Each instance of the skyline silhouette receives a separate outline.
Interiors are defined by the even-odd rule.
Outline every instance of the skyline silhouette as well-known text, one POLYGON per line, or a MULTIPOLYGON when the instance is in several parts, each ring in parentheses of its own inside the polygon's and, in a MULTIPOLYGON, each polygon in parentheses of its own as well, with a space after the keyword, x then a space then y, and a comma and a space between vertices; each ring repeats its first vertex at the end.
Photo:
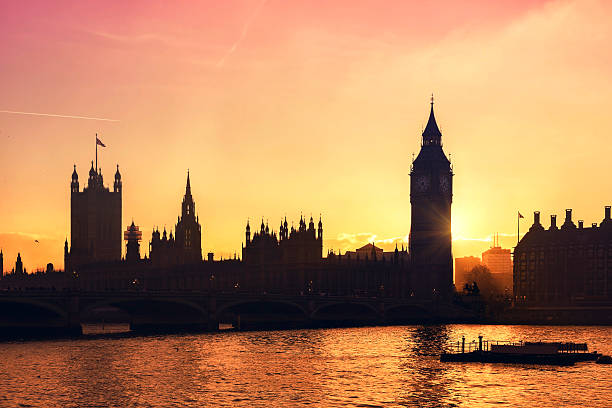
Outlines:
POLYGON ((220 68, 217 63, 231 49, 262 2, 246 2, 200 13, 183 5, 146 9, 139 6, 116 6, 116 20, 107 22, 98 6, 77 6, 63 14, 43 3, 38 9, 55 18, 38 19, 27 6, 13 5, 5 15, 5 71, 0 80, 6 95, 1 110, 114 119, 118 122, 0 113, 1 162, 0 241, 7 261, 20 252, 29 271, 50 261, 59 266, 69 223, 66 177, 73 163, 84 173, 94 155, 91 138, 97 131, 108 147, 99 154, 103 173, 110 176, 119 162, 125 176, 124 221, 134 219, 148 238, 153 226, 173 226, 186 169, 192 170, 194 195, 205 230, 203 251, 229 256, 238 251, 245 220, 265 216, 274 224, 281 218, 322 213, 327 223, 324 250, 349 250, 373 241, 391 250, 396 239, 406 240, 410 225, 408 173, 412 154, 419 151, 418 137, 427 121, 422 108, 431 92, 436 94, 438 119, 457 173, 453 212, 454 256, 475 255, 490 247, 492 234, 499 231, 501 246, 512 247, 516 241, 516 212, 560 215, 570 207, 588 223, 599 221, 602 206, 608 204, 612 181, 604 176, 611 148, 606 139, 612 128, 607 112, 610 106, 609 59, 602 53, 612 33, 607 21, 610 6, 604 3, 529 2, 464 8, 450 3, 443 14, 436 3, 418 6, 399 4, 384 10, 371 1, 349 10, 340 3, 312 10, 298 4, 264 3, 248 25, 248 31, 220 68), (35 39, 45 37, 43 53, 35 39), (21 36, 23 29, 32 31, 32 37, 21 36), (42 64, 52 55, 53 64, 42 64))

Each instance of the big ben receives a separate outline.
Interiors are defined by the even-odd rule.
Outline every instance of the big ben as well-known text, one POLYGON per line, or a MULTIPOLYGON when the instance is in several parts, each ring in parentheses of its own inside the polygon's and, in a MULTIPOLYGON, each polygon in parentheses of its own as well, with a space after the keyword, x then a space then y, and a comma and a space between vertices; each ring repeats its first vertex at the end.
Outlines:
POLYGON ((442 135, 437 125, 434 114, 432 96, 430 116, 422 135, 421 149, 417 157, 412 163, 410 176, 411 180, 410 192, 411 208, 411 227, 409 245, 414 277, 413 286, 417 295, 423 297, 445 296, 451 292, 453 283, 451 224, 452 180, 453 174, 451 164, 443 150, 441 139, 442 135))

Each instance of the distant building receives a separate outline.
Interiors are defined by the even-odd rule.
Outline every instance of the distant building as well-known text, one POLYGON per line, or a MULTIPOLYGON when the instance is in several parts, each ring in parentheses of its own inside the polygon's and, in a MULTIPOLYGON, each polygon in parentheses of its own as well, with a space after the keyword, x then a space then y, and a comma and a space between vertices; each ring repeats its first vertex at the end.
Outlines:
POLYGON ((353 251, 347 251, 343 254, 336 255, 332 252, 328 253, 328 257, 333 257, 337 259, 341 259, 347 261, 359 262, 386 261, 400 263, 408 265, 410 259, 407 248, 406 249, 402 243, 402 248, 398 250, 397 243, 394 251, 386 251, 372 243, 369 243, 353 251))
POLYGON ((72 271, 83 265, 101 262, 117 261, 121 260, 122 200, 122 183, 118 165, 114 180, 113 191, 104 186, 101 169, 95 169, 92 162, 87 187, 80 191, 77 171, 75 165, 71 180, 71 226, 70 249, 66 241, 64 251, 65 271, 72 271))
POLYGON ((540 213, 535 211, 533 224, 515 248, 513 273, 514 277, 514 296, 517 303, 552 306, 557 305, 603 304, 610 305, 612 301, 612 223, 610 206, 607 206, 601 224, 593 223, 591 227, 584 228, 583 221, 578 221, 578 227, 572 222, 572 209, 566 210, 565 223, 559 228, 556 224, 556 216, 551 214, 551 225, 547 230, 540 224, 540 213))
POLYGON ((374 260, 381 260, 384 252, 382 248, 376 247, 373 243, 369 243, 359 248, 355 252, 357 260, 363 260, 367 259, 374 260))
POLYGON ((498 240, 494 242, 493 247, 482 253, 482 264, 488 267, 492 275, 492 277, 497 284, 499 288, 505 291, 512 292, 513 284, 512 286, 513 276, 513 267, 511 255, 511 250, 502 248, 501 248, 498 240))
POLYGON ((4 275, 3 262, 3 253, 1 249, 0 250, 0 277, 1 279, 4 275))
POLYGON ((474 267, 481 265, 481 261, 479 257, 467 256, 468 257, 455 258, 455 277, 454 281, 455 287, 457 291, 461 292, 465 286, 466 283, 473 283, 468 281, 468 276, 474 267))
POLYGON ((181 214, 178 218, 175 228, 176 236, 170 231, 169 238, 164 227, 163 235, 160 234, 159 229, 153 231, 151 240, 149 245, 150 249, 150 259, 153 265, 160 266, 193 264, 202 262, 201 237, 201 226, 195 210, 195 203, 192 196, 190 182, 190 177, 188 171, 187 176, 186 188, 182 203, 181 214))

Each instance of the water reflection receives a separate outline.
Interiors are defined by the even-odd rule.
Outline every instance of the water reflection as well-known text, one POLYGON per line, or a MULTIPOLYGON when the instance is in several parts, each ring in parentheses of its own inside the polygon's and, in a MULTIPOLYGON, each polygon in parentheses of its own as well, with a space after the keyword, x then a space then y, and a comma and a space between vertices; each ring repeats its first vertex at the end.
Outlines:
POLYGON ((435 326, 419 326, 409 328, 404 337, 404 353, 398 366, 398 370, 403 374, 400 380, 402 384, 401 391, 396 402, 402 406, 438 406, 444 401, 446 406, 456 406, 449 392, 449 385, 452 379, 446 375, 446 369, 437 362, 440 352, 444 349, 449 337, 447 327, 442 325, 435 326))
POLYGON ((411 343, 412 347, 412 352, 418 356, 434 356, 438 357, 445 350, 450 339, 449 336, 449 331, 446 325, 435 325, 433 326, 419 326, 412 329, 412 339, 411 343))
POLYGON ((252 332, 234 332, 213 334, 99 338, 74 340, 3 343, 0 348, 0 358, 3 364, 0 374, 0 406, 29 405, 51 407, 78 406, 189 406, 265 407, 348 406, 444 406, 481 407, 499 405, 524 406, 609 406, 607 401, 612 375, 610 367, 586 363, 571 367, 546 367, 507 365, 439 363, 438 356, 448 342, 455 341, 465 334, 467 340, 482 335, 486 338, 500 340, 538 340, 585 341, 593 348, 611 355, 612 348, 608 342, 612 334, 612 328, 592 327, 560 327, 451 325, 252 332))

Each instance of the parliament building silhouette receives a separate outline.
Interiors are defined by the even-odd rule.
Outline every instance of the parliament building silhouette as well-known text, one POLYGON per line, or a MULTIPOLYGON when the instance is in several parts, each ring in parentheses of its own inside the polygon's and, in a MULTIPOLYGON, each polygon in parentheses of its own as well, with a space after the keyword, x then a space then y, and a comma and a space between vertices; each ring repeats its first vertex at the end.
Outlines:
POLYGON ((453 286, 451 234, 452 168, 442 148, 442 136, 435 119, 432 98, 428 122, 422 134, 421 149, 410 170, 411 230, 409 236, 409 251, 402 249, 384 253, 374 246, 343 255, 331 253, 323 258, 323 223, 320 216, 316 224, 312 216, 308 219, 301 217, 297 228, 290 227, 285 216, 276 232, 263 219, 258 229, 251 232, 251 223, 247 221, 241 257, 222 261, 214 261, 211 253, 204 261, 202 255, 202 229, 192 194, 189 171, 179 216, 173 232, 154 230, 149 243, 149 257, 140 258, 140 243, 143 235, 133 221, 123 234, 126 244, 126 258, 121 259, 122 217, 122 182, 118 164, 112 189, 105 187, 101 169, 96 169, 92 163, 86 187, 80 190, 76 165, 71 176, 71 220, 70 245, 66 239, 64 251, 66 286, 87 290, 207 290, 302 294, 313 293, 430 298, 451 295, 453 286))

